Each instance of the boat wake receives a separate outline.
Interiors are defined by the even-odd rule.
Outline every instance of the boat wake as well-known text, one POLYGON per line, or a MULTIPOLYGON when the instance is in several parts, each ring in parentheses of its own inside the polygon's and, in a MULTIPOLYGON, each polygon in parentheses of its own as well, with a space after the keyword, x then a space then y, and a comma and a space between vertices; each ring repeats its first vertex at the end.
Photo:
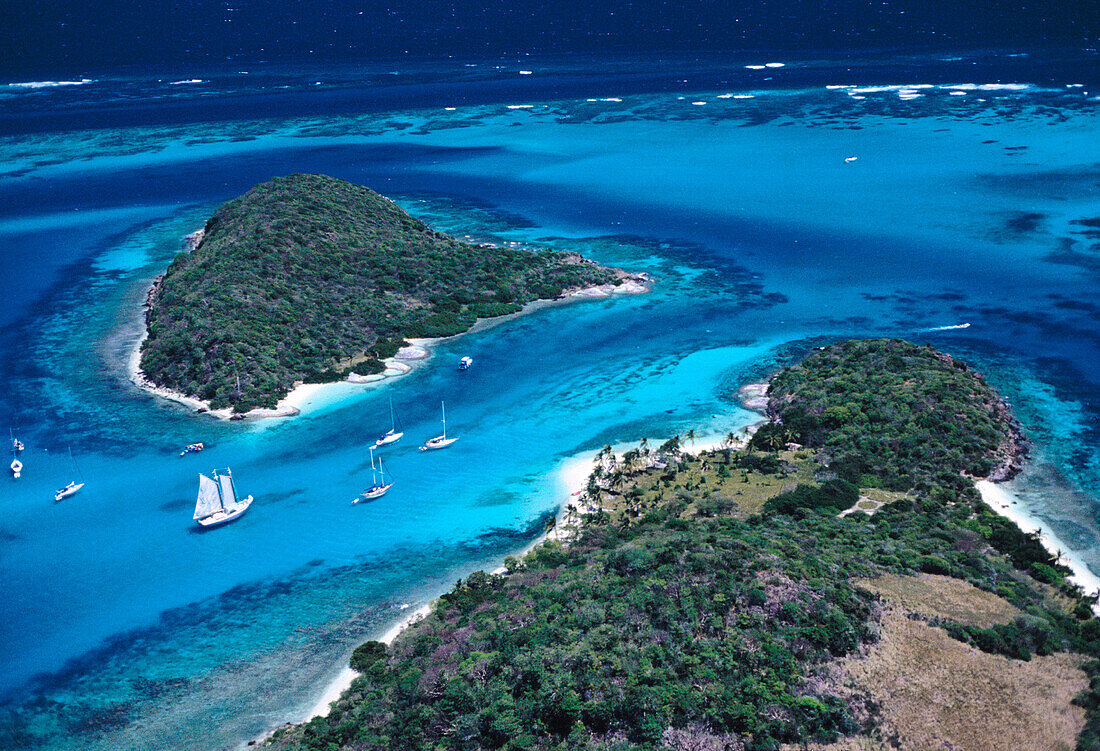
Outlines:
POLYGON ((924 332, 954 330, 970 328, 971 323, 963 323, 961 324, 940 326, 922 329, 920 331, 924 332))

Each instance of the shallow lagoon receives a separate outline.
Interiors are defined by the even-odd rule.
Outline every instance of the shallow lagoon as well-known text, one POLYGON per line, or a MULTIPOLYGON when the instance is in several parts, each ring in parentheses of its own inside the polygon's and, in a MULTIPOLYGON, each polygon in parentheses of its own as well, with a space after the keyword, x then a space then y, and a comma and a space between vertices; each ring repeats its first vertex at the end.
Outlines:
MULTIPOLYGON (((0 746, 138 748, 153 739, 176 748, 229 748, 278 722, 301 717, 351 648, 473 568, 487 565, 532 540, 563 500, 552 470, 580 451, 684 431, 725 434, 753 420, 732 398, 737 386, 825 339, 892 334, 935 344, 977 365, 1008 395, 1035 441, 1035 467, 1017 482, 1020 498, 1100 570, 1096 490, 1100 467, 1096 249, 1076 221, 1096 216, 1100 139, 1087 86, 997 76, 997 60, 981 59, 982 79, 949 79, 936 61, 899 63, 888 82, 841 66, 756 72, 680 61, 683 78, 725 87, 698 88, 667 75, 592 81, 592 68, 536 69, 555 83, 514 90, 506 68, 478 78, 479 103, 455 102, 456 82, 417 77, 416 110, 373 100, 371 89, 342 83, 340 111, 306 117, 312 95, 304 85, 285 94, 296 106, 292 119, 248 119, 214 106, 243 92, 214 89, 183 124, 147 123, 160 100, 167 111, 183 95, 146 82, 141 113, 117 114, 128 81, 96 80, 114 125, 92 131, 39 130, 1 137, 0 235, 9 272, 0 279, 1 409, 27 444, 24 478, 5 481, 0 539, 0 598, 4 606, 0 687, 10 699, 0 726, 0 746), (562 304, 441 344, 431 365, 382 388, 338 387, 293 420, 227 425, 147 397, 126 384, 123 364, 136 339, 144 290, 215 206, 267 177, 296 171, 323 172, 372 186, 444 231, 485 239, 575 249, 606 263, 653 273, 660 281, 650 295, 562 304), (246 518, 223 529, 198 534, 189 522, 198 472, 227 464, 257 502, 246 518), (364 506, 349 505, 370 474, 366 447, 386 425, 392 397, 408 436, 384 457, 398 484, 384 499, 364 506), (458 443, 446 451, 420 456, 414 445, 437 431, 441 399, 458 443), (89 483, 79 495, 54 506, 51 493, 77 474, 89 483), (925 79, 934 86, 863 91, 835 87, 871 83, 918 84, 925 79), (198 439, 215 445, 202 455, 178 458, 179 447, 198 439), (463 375, 452 367, 466 353, 477 363, 463 375)), ((19 105, 38 118, 70 111, 70 98, 19 105)), ((81 94, 95 113, 96 92, 81 94)))

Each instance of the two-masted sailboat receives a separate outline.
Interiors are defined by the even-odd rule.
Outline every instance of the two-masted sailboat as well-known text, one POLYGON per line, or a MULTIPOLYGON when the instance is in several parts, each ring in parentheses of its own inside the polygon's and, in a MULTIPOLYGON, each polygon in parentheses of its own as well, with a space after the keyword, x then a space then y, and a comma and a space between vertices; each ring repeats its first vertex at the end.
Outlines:
POLYGON ((373 448, 370 448, 371 456, 372 484, 351 502, 354 504, 370 501, 378 498, 382 496, 392 488, 394 483, 391 480, 388 484, 385 479, 385 475, 380 457, 376 469, 373 448))
POLYGON ((424 451, 442 449, 454 443, 458 438, 456 437, 448 438, 446 432, 446 427, 445 404, 441 401, 443 431, 442 435, 428 439, 423 446, 419 447, 419 450, 424 451))
POLYGON ((228 468, 221 474, 214 469, 212 478, 199 473, 199 490, 193 518, 203 527, 212 527, 233 521, 245 513, 253 501, 253 496, 249 495, 242 500, 238 499, 230 470, 228 468))

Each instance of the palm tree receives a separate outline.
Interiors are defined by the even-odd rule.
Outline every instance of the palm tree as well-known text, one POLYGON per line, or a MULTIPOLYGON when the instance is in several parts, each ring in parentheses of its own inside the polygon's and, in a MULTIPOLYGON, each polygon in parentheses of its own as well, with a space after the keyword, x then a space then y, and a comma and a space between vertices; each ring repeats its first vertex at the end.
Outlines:
POLYGON ((732 447, 736 441, 736 434, 732 431, 728 431, 725 437, 724 443, 727 448, 732 448, 732 447))
POLYGON ((694 442, 697 437, 696 431, 694 429, 690 429, 685 432, 684 437, 687 440, 694 446, 694 442))
POLYGON ((767 450, 772 451, 777 451, 781 449, 786 445, 786 441, 780 430, 769 430, 762 436, 761 441, 762 446, 767 450))
POLYGON ((599 503, 600 500, 601 488, 595 476, 595 472, 589 478, 585 489, 585 493, 592 503, 599 503))
POLYGON ((640 453, 636 450, 632 449, 624 453, 622 461, 623 468, 627 471, 633 471, 640 460, 640 453))
POLYGON ((648 456, 649 452, 649 443, 647 438, 643 437, 639 443, 639 449, 643 454, 648 456))

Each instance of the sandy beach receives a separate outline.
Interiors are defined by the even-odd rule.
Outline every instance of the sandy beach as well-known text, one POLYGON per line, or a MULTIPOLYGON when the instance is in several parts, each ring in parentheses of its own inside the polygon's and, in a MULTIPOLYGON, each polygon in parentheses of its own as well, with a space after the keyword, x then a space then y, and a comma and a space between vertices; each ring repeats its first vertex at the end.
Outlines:
MULTIPOLYGON (((213 409, 207 401, 155 384, 146 377, 140 366, 142 345, 148 336, 144 312, 148 307, 161 276, 157 278, 148 291, 140 325, 141 333, 129 355, 126 372, 131 383, 149 393, 219 419, 256 419, 290 417, 301 414, 309 406, 328 402, 320 395, 336 386, 353 384, 371 387, 408 374, 432 359, 434 347, 441 341, 485 330, 551 305, 582 300, 604 299, 619 295, 642 294, 650 292, 652 280, 646 274, 629 274, 621 272, 620 283, 568 290, 556 299, 532 301, 515 313, 476 321, 470 329, 452 337, 438 338, 407 338, 407 346, 403 347, 392 357, 383 360, 384 370, 380 373, 361 375, 353 373, 344 380, 331 383, 299 383, 272 408, 256 408, 239 416, 229 408, 213 409)), ((188 245, 193 248, 201 240, 202 230, 187 236, 188 245)))
MULTIPOLYGON (((984 480, 975 484, 985 503, 998 514, 1010 520, 1026 533, 1038 532, 1040 541, 1049 552, 1058 558, 1058 562, 1074 571, 1070 581, 1080 586, 1087 595, 1100 595, 1100 577, 1096 574, 1081 560, 1072 554, 1072 549, 1037 518, 1028 512, 1024 505, 1003 485, 984 480)), ((1093 609, 1100 616, 1100 602, 1093 609)))
MULTIPOLYGON (((326 688, 306 717, 304 721, 320 716, 326 716, 331 710, 331 704, 337 700, 351 685, 358 673, 346 665, 339 674, 326 688)), ((387 631, 378 641, 389 645, 404 630, 430 613, 432 604, 426 603, 412 612, 404 619, 387 631)))
MULTIPOLYGON (((393 357, 382 361, 386 369, 381 373, 364 376, 353 374, 346 380, 333 383, 298 383, 295 388, 279 401, 275 408, 257 408, 243 414, 243 418, 254 419, 295 416, 302 413, 325 390, 333 386, 352 384, 371 386, 408 374, 431 359, 431 346, 440 339, 409 339, 409 346, 404 347, 393 357)), ((201 412, 220 419, 229 420, 235 416, 231 408, 212 409, 209 402, 155 384, 148 380, 140 368, 141 346, 147 336, 148 331, 144 331, 132 350, 127 365, 127 374, 130 381, 139 388, 157 396, 186 406, 197 412, 201 412)))
MULTIPOLYGON (((572 457, 562 462, 556 472, 558 486, 564 500, 559 510, 554 528, 534 540, 522 549, 511 554, 521 557, 537 546, 548 540, 556 540, 567 543, 573 529, 578 525, 585 510, 578 500, 594 467, 594 460, 597 452, 592 451, 572 457), (575 521, 571 524, 566 522, 567 510, 571 505, 576 511, 575 521)), ((298 721, 306 721, 319 716, 326 716, 331 710, 331 706, 351 685, 358 673, 346 665, 326 687, 307 715, 298 721)), ((403 631, 429 614, 432 606, 430 602, 422 605, 388 630, 378 641, 389 644, 403 631)), ((491 573, 504 573, 506 569, 502 561, 491 573)))
MULTIPOLYGON (((589 510, 580 500, 599 452, 589 451, 564 460, 555 472, 562 499, 554 528, 512 555, 521 556, 548 540, 557 540, 567 544, 589 510)), ((985 480, 975 483, 984 501, 998 513, 1014 522, 1025 532, 1038 531, 1045 547, 1073 571, 1072 581, 1080 586, 1089 594, 1100 593, 1100 578, 1083 563, 1065 552, 1068 547, 1019 505, 1016 499, 1000 485, 985 480)), ((351 685, 358 673, 346 665, 324 690, 303 721, 329 714, 332 705, 351 685)), ((695 455, 704 452, 728 448, 743 449, 752 432, 753 425, 743 429, 731 445, 725 435, 705 434, 681 448, 683 453, 695 455)), ((425 603, 388 630, 379 640, 389 645, 402 632, 431 612, 432 603, 425 603)), ((632 442, 611 447, 618 461, 624 453, 636 447, 632 442)), ((505 568, 502 562, 491 573, 504 573, 505 568)))

